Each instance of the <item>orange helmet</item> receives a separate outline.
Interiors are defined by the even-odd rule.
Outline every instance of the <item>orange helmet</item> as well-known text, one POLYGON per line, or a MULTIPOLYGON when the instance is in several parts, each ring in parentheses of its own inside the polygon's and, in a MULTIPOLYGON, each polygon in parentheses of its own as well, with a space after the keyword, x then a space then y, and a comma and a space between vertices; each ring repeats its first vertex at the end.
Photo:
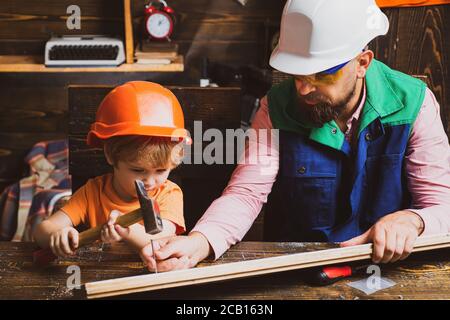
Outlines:
POLYGON ((87 144, 94 147, 101 147, 104 140, 114 136, 135 135, 139 135, 165 137, 177 138, 190 143, 190 139, 188 131, 184 127, 184 118, 181 106, 174 94, 169 90, 158 84, 144 81, 131 81, 115 88, 104 98, 99 107, 96 114, 96 120, 92 125, 87 137, 87 144))

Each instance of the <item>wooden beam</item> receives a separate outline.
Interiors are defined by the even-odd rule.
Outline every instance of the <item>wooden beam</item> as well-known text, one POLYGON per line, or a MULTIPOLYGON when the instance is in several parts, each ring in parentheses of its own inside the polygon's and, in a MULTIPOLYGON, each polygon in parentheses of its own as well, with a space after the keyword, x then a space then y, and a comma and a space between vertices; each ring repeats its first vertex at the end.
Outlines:
MULTIPOLYGON (((164 273, 144 275, 87 283, 85 285, 88 299, 105 297, 183 286, 220 281, 260 275, 292 270, 359 260, 370 259, 372 254, 372 243, 350 247, 322 250, 246 261, 175 271, 164 273)), ((443 234, 417 238, 413 252, 425 251, 435 249, 450 247, 450 234, 443 234)))
POLYGON ((132 64, 125 63, 116 67, 104 66, 106 67, 81 67, 77 66, 71 67, 46 67, 40 56, 27 56, 23 55, 15 56, 4 56, 0 55, 0 73, 34 72, 55 73, 98 72, 180 72, 184 71, 184 59, 182 55, 178 55, 170 64, 142 64, 130 63, 132 64))
POLYGON ((126 63, 129 64, 133 64, 134 62, 134 51, 133 30, 132 21, 131 4, 131 0, 124 0, 124 13, 125 35, 125 41, 126 59, 126 63))

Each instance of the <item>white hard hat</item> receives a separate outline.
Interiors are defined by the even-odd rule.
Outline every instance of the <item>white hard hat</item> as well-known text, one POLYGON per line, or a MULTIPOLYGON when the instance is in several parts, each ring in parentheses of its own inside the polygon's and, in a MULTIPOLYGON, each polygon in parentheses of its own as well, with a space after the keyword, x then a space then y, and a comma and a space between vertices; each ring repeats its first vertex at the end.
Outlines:
POLYGON ((374 0, 288 0, 282 14, 280 36, 279 43, 272 53, 269 64, 274 68, 284 73, 300 75, 307 75, 320 72, 346 62, 356 57, 372 39, 380 35, 385 35, 389 28, 389 22, 385 14, 379 9, 374 0))

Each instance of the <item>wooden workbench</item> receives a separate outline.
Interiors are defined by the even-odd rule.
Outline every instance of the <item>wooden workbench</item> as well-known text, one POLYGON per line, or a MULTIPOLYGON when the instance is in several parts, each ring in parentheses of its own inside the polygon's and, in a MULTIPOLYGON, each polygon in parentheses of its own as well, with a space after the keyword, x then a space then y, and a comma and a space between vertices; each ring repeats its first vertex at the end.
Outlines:
MULTIPOLYGON (((345 284, 362 278, 362 276, 342 281, 326 287, 312 287, 304 282, 305 270, 300 270, 231 281, 148 292, 124 296, 119 298, 159 299, 329 299, 450 299, 450 249, 445 249, 413 254, 405 261, 382 266, 381 275, 397 283, 393 287, 368 295, 345 284)), ((86 299, 84 288, 69 290, 66 286, 67 278, 71 275, 66 272, 69 265, 76 265, 80 266, 82 283, 147 273, 138 256, 130 251, 125 244, 105 245, 97 244, 80 249, 76 256, 67 260, 58 260, 45 270, 36 270, 32 265, 31 253, 36 247, 31 243, 22 243, 0 242, 0 299, 86 299)), ((202 263, 199 267, 214 264, 218 264, 293 253, 332 248, 334 244, 285 243, 242 242, 229 250, 225 255, 215 262, 202 263)))

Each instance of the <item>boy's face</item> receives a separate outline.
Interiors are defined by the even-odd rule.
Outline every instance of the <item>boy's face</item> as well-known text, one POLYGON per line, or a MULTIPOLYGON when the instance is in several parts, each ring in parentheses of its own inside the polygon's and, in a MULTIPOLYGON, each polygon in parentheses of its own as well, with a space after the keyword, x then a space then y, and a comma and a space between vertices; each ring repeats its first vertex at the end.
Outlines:
POLYGON ((171 166, 163 167, 158 167, 156 168, 148 164, 140 162, 118 161, 117 165, 114 168, 114 187, 119 196, 125 200, 128 200, 137 198, 134 182, 137 179, 142 180, 146 190, 150 193, 162 185, 166 181, 171 170, 171 166))

